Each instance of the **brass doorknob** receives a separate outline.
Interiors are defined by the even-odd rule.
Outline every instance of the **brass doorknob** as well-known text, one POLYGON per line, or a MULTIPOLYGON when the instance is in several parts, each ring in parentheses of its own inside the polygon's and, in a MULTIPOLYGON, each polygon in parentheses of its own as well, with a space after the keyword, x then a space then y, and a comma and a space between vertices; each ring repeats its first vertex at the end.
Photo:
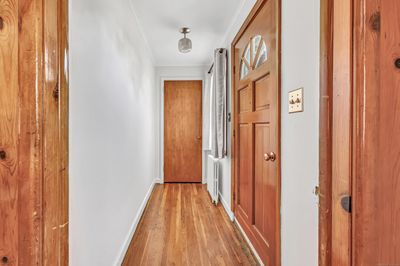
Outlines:
POLYGON ((272 162, 276 160, 276 154, 273 152, 269 152, 271 153, 265 153, 264 156, 264 160, 266 161, 270 161, 272 162))

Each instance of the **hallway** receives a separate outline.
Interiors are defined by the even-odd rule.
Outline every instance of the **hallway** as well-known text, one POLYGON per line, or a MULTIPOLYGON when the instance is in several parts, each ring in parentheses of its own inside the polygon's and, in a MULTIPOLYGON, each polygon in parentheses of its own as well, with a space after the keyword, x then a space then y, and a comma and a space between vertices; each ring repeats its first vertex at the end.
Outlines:
POLYGON ((400 266, 400 26, 400 0, 373 1, 363 0, 167 0, 0 0, 0 266, 122 266, 145 265, 154 266, 209 265, 322 266, 400 266))
POLYGON ((231 222, 220 204, 216 209, 211 203, 205 186, 200 184, 179 184, 175 183, 155 186, 147 207, 131 243, 124 261, 123 266, 143 265, 257 265, 246 243, 235 224, 231 222))

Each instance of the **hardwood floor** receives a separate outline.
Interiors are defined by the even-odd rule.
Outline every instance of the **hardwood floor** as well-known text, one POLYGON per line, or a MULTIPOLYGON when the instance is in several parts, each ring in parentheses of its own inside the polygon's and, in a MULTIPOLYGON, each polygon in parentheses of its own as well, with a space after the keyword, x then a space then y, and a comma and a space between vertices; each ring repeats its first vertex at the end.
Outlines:
POLYGON ((234 224, 229 219, 221 205, 217 207, 212 205, 204 185, 198 184, 166 184, 162 185, 156 185, 144 214, 130 245, 122 266, 141 265, 257 265, 247 244, 234 224))

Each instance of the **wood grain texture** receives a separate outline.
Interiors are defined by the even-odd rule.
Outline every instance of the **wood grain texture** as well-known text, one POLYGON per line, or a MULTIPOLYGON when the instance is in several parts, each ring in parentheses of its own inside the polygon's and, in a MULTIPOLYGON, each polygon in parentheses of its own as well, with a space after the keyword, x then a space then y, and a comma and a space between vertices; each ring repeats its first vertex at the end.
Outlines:
POLYGON ((248 247, 237 228, 229 220, 222 206, 215 207, 211 203, 205 186, 200 184, 166 184, 155 186, 143 216, 131 243, 122 266, 145 265, 257 265, 248 247))
POLYGON ((69 166, 69 86, 69 53, 68 26, 69 24, 68 1, 64 0, 59 2, 58 16, 59 18, 58 26, 59 52, 59 62, 58 69, 59 75, 58 79, 59 87, 59 129, 60 163, 59 161, 60 181, 59 186, 60 204, 59 208, 60 208, 59 228, 60 232, 60 246, 59 265, 69 265, 69 166))
POLYGON ((355 20, 354 46, 355 64, 355 126, 353 188, 354 201, 353 228, 353 265, 400 265, 400 136, 400 68, 396 67, 395 63, 400 57, 400 2, 396 0, 359 0, 354 8, 355 20))
POLYGON ((44 113, 43 128, 44 126, 43 137, 43 162, 44 166, 43 181, 43 228, 44 240, 43 238, 44 265, 58 265, 60 246, 60 232, 59 227, 60 223, 60 192, 59 188, 60 184, 60 169, 59 164, 60 160, 59 129, 59 84, 58 80, 59 74, 59 56, 58 25, 58 1, 44 0, 44 48, 45 52, 44 69, 43 107, 44 113))
MULTIPOLYGON (((280 143, 280 1, 271 0, 267 1, 257 1, 254 7, 232 43, 233 73, 233 87, 232 91, 233 99, 233 153, 234 196, 234 212, 239 223, 266 265, 280 265, 280 143), (253 56, 250 56, 252 67, 244 78, 240 79, 240 61, 248 44, 253 37, 259 34, 268 47, 268 60, 258 67, 254 67, 253 56), (277 155, 277 161, 265 161, 266 154, 271 152, 277 155)), ((251 49, 251 53, 259 53, 251 49)))
POLYGON ((202 182, 202 81, 194 80, 196 81, 165 81, 164 84, 164 182, 202 182))
POLYGON ((43 31, 42 2, 34 0, 19 1, 18 13, 19 11, 19 68, 20 120, 19 124, 20 128, 19 145, 19 210, 19 265, 40 265, 43 259, 42 248, 42 241, 43 231, 42 223, 43 219, 42 214, 43 207, 42 202, 42 179, 43 169, 41 144, 43 129, 43 115, 42 111, 43 105, 43 70, 42 66, 43 62, 43 31))
POLYGON ((342 208, 341 204, 341 200, 343 196, 351 195, 352 133, 352 69, 352 9, 352 5, 351 1, 344 0, 334 1, 333 40, 333 95, 332 102, 333 106, 332 135, 332 217, 334 217, 332 224, 332 265, 351 265, 351 215, 342 208))
POLYGON ((0 169, 0 259, 5 258, 13 265, 18 265, 19 233, 18 226, 19 222, 18 218, 18 178, 19 174, 18 169, 18 160, 20 155, 18 153, 18 140, 19 134, 18 130, 19 122, 19 92, 18 73, 19 69, 18 58, 18 1, 10 0, 6 0, 1 2, 0 14, 3 26, 0 32, 0 114, 1 121, 0 132, 0 169))
MULTIPOLYGON (((59 192, 67 187, 67 182, 60 182, 60 164, 64 169, 68 168, 67 154, 68 146, 67 120, 68 104, 62 97, 55 98, 54 89, 58 87, 58 68, 63 67, 62 79, 67 80, 68 68, 60 58, 61 46, 64 54, 67 48, 66 12, 67 0, 24 0, 16 1, 6 0, 0 2, 0 112, 0 153, 4 155, 0 162, 0 262, 6 265, 68 265, 67 255, 60 257, 61 249, 67 254, 68 246, 66 231, 61 234, 55 233, 57 237, 49 237, 52 231, 58 231, 48 226, 57 219, 57 229, 62 222, 59 213, 64 213, 64 222, 67 218, 68 194, 59 192), (58 148, 63 146, 63 152, 58 148), (60 125, 65 125, 62 130, 60 125)), ((64 94, 68 93, 66 81, 64 94)))
POLYGON ((333 44, 332 35, 332 26, 333 4, 333 0, 321 0, 320 13, 320 101, 319 124, 319 185, 318 189, 319 205, 319 266, 331 266, 331 260, 332 206, 332 95, 332 84, 333 80, 332 73, 333 62, 332 53, 333 44))

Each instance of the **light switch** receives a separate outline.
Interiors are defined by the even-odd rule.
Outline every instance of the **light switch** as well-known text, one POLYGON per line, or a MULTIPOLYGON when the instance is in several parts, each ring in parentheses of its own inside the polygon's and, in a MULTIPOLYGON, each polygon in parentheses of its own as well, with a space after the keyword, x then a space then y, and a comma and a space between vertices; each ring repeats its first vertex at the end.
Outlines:
POLYGON ((303 88, 300 88, 293 91, 289 92, 289 104, 288 102, 289 108, 289 113, 303 112, 303 88))

